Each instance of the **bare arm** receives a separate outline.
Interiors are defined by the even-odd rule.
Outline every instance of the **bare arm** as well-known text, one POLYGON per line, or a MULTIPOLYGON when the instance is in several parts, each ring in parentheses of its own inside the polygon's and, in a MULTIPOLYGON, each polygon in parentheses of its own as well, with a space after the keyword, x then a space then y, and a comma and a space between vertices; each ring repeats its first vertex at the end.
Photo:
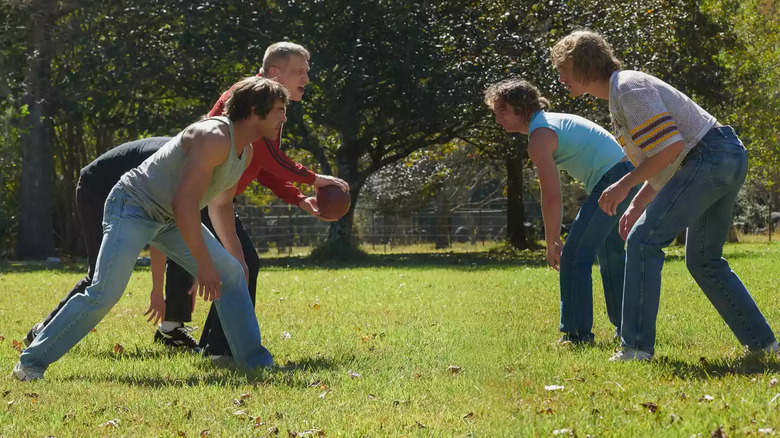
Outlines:
POLYGON ((220 294, 221 276, 214 266, 202 236, 199 203, 206 191, 214 169, 226 161, 230 150, 230 141, 227 134, 223 133, 216 124, 204 123, 193 126, 184 135, 183 142, 187 155, 178 188, 173 200, 172 207, 177 226, 197 265, 198 292, 205 300, 218 299, 220 294))
POLYGON ((152 277, 153 287, 150 296, 150 305, 148 309, 143 315, 149 314, 147 321, 156 324, 161 321, 165 321, 165 303, 163 291, 164 289, 164 275, 166 260, 166 255, 154 246, 150 246, 150 253, 152 277))
POLYGON ((529 156, 537 168, 540 183, 542 212, 545 231, 545 238, 547 246, 547 260, 552 268, 558 270, 562 248, 562 242, 560 238, 562 215, 562 199, 559 175, 559 171, 555 163, 553 154, 557 148, 558 142, 557 135, 551 130, 544 127, 533 131, 530 137, 528 148, 529 156))
MULTIPOLYGON (((619 181, 613 184, 604 191, 599 200, 599 206, 610 216, 615 215, 619 204, 625 199, 632 187, 644 182, 648 179, 657 174, 673 163, 684 149, 684 143, 681 141, 677 141, 654 155, 646 159, 632 171, 627 174, 619 181)), ((651 196, 647 201, 648 202, 653 199, 651 196)))
POLYGON ((246 265, 241 245, 236 233, 235 222, 235 214, 232 200, 235 197, 236 187, 235 185, 214 198, 208 205, 209 216, 216 233, 225 248, 244 268, 245 276, 248 276, 248 269, 246 265))

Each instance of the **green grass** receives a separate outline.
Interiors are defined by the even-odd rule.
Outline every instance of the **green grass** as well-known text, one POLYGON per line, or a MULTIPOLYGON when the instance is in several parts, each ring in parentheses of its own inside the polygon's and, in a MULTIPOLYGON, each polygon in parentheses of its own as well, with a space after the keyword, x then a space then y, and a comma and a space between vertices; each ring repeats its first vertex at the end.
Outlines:
MULTIPOLYGON (((548 436, 567 428, 578 436, 708 436, 721 425, 729 436, 758 435, 760 429, 780 428, 780 384, 774 387, 780 365, 775 359, 765 362, 745 360, 740 346, 685 270, 680 248, 672 248, 665 268, 655 361, 646 364, 609 362, 614 346, 597 275, 595 285, 595 348, 557 348, 558 299, 557 274, 542 265, 538 252, 519 260, 482 253, 396 254, 372 255, 358 265, 317 266, 302 258, 265 259, 259 282, 258 317, 265 342, 280 366, 279 370, 247 374, 213 366, 206 359, 175 353, 151 343, 154 328, 144 321, 151 279, 148 271, 136 271, 122 300, 88 337, 49 369, 44 381, 20 382, 7 376, 20 354, 11 345, 48 312, 82 275, 80 266, 58 270, 36 270, 34 266, 0 267, 0 399, 0 436, 200 436, 205 429, 213 436, 267 436, 277 429, 279 436, 325 433, 329 436, 548 436), (120 354, 113 350, 118 342, 125 350, 120 354), (100 426, 118 418, 118 426, 100 426), (550 384, 564 387, 558 390, 545 390, 550 384)), ((772 325, 780 328, 780 246, 763 242, 727 246, 726 254, 772 325)), ((202 325, 207 307, 199 302, 193 324, 202 325)))

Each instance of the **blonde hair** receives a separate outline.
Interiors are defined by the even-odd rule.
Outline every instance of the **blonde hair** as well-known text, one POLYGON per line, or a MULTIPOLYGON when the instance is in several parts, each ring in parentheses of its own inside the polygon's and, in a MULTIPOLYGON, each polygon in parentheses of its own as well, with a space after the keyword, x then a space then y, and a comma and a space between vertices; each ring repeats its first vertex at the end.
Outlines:
POLYGON ((580 30, 571 33, 557 42, 551 50, 551 59, 556 68, 560 68, 569 61, 573 62, 573 74, 580 80, 586 83, 596 80, 608 80, 615 71, 621 70, 622 63, 614 54, 612 48, 599 33, 588 30, 580 30))
POLYGON ((549 109, 550 105, 547 99, 541 96, 537 88, 530 83, 518 77, 503 80, 488 87, 484 93, 485 104, 494 109, 496 105, 502 106, 507 105, 511 106, 515 114, 522 116, 528 119, 537 111, 549 109))
POLYGON ((263 59, 263 63, 259 73, 261 74, 266 74, 271 67, 278 67, 283 61, 287 61, 292 56, 302 56, 307 62, 310 58, 310 53, 302 46, 294 43, 286 42, 278 42, 269 46, 266 50, 263 59))
POLYGON ((224 115, 233 121, 245 119, 251 115, 254 107, 254 113, 264 119, 279 100, 286 105, 288 101, 289 92, 280 84, 273 80, 262 77, 255 76, 244 79, 231 86, 231 94, 225 104, 224 115))

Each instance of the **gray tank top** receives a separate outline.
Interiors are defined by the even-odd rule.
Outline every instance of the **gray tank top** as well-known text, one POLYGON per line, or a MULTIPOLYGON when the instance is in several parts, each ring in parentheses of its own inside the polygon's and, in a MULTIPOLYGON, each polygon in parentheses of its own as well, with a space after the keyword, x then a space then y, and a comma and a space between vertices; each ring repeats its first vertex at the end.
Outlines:
MULTIPOLYGON (((155 220, 167 222, 174 220, 172 208, 172 202, 180 182, 182 170, 186 159, 186 155, 182 143, 182 135, 194 124, 189 126, 168 142, 158 151, 147 159, 139 166, 129 171, 122 176, 120 181, 129 197, 145 210, 149 217, 155 220)), ((207 120, 217 120, 228 125, 231 148, 227 161, 213 170, 210 183, 199 204, 200 209, 204 208, 212 199, 237 183, 246 166, 246 149, 241 157, 237 156, 234 140, 234 129, 233 124, 227 117, 213 117, 196 123, 202 123, 207 120)))

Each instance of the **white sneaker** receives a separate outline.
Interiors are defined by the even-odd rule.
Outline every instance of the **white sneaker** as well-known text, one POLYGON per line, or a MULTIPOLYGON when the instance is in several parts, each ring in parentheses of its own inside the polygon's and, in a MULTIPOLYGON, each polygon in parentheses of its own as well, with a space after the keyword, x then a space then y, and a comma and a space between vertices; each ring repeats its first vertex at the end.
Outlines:
POLYGON ((21 362, 17 362, 13 370, 12 375, 16 378, 21 381, 28 381, 40 379, 43 379, 43 373, 41 372, 34 371, 24 367, 21 362))
POLYGON ((652 358, 652 354, 646 352, 641 350, 637 350, 628 348, 624 348, 614 354, 609 360, 615 362, 640 361, 650 361, 652 358))
POLYGON ((780 350, 780 344, 778 344, 778 341, 774 341, 774 342, 767 346, 763 348, 755 350, 747 349, 747 356, 751 357, 755 357, 770 356, 777 355, 780 350))

